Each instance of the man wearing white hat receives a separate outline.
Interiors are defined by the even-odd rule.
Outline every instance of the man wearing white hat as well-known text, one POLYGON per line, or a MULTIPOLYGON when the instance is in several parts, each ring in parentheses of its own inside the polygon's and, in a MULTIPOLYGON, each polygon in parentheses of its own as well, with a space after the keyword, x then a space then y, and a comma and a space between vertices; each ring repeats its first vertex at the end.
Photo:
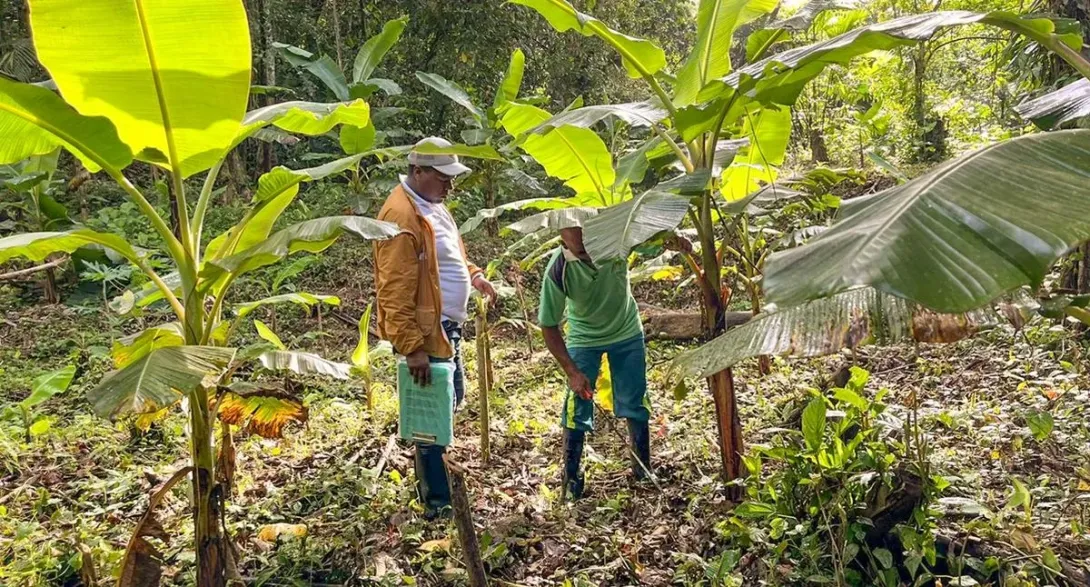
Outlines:
MULTIPOLYGON (((464 380, 459 348, 462 324, 466 321, 470 287, 495 300, 495 290, 480 268, 469 262, 456 224, 444 204, 456 177, 470 171, 455 155, 434 152, 452 145, 442 138, 430 137, 418 142, 410 153, 408 174, 390 194, 377 218, 398 224, 403 232, 392 239, 375 243, 375 277, 377 296, 377 319, 380 333, 406 360, 410 372, 420 385, 429 383, 431 362, 454 361, 455 406, 464 398, 464 380)), ((442 458, 445 446, 417 444, 416 469, 418 494, 429 518, 441 513, 450 503, 449 486, 442 458)))

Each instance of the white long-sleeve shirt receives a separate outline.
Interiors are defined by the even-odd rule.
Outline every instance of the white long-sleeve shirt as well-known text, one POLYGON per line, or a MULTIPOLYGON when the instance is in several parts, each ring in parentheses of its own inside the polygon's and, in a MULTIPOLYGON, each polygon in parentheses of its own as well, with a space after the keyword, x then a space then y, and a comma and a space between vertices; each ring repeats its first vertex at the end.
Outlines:
POLYGON ((459 230, 451 214, 442 203, 432 203, 418 196, 404 180, 401 186, 409 193, 422 214, 431 225, 435 236, 435 247, 438 264, 443 319, 462 324, 468 319, 467 306, 471 291, 471 279, 465 258, 462 252, 459 230))

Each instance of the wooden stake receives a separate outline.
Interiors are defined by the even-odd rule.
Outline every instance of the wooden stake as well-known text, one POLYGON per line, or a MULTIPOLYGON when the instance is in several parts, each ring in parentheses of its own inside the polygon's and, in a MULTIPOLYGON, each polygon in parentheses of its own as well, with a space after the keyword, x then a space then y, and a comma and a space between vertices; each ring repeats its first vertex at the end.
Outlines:
POLYGON ((472 517, 472 513, 465 482, 465 470, 450 459, 447 454, 443 456, 446 463, 449 476, 454 518, 463 552, 470 587, 486 587, 488 582, 472 517))
POLYGON ((491 361, 486 308, 482 308, 483 304, 478 304, 478 310, 475 322, 476 328, 476 342, 480 421, 480 446, 482 462, 486 465, 490 462, 490 440, 489 435, 490 427, 488 397, 491 389, 491 361))

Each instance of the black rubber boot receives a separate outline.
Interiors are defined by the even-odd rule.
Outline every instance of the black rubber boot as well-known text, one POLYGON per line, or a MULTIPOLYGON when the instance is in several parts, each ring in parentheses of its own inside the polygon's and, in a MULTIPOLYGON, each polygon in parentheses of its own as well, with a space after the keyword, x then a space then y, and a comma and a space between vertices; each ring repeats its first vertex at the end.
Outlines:
POLYGON ((567 500, 569 496, 573 501, 582 498, 584 487, 584 477, 580 467, 586 433, 583 431, 564 428, 564 467, 562 483, 563 500, 567 500))
POLYGON ((627 424, 629 433, 630 445, 633 454, 630 454, 630 458, 634 475, 637 480, 644 480, 648 478, 648 474, 651 470, 650 455, 650 439, 649 426, 648 422, 643 422, 627 420, 627 424))
POLYGON ((429 520, 442 516, 449 517, 451 513, 451 501, 449 483, 443 459, 445 447, 429 444, 417 444, 414 459, 418 499, 425 509, 425 518, 429 520))

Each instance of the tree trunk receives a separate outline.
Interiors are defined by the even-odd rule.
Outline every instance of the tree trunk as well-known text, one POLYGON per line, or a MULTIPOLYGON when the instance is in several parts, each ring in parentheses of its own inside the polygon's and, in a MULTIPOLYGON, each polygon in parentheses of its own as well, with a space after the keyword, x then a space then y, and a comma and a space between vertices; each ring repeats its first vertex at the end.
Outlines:
MULTIPOLYGON (((710 376, 706 381, 715 403, 723 481, 727 484, 726 493, 731 500, 739 500, 742 494, 741 488, 730 483, 742 476, 741 457, 743 450, 740 420, 737 412, 733 374, 730 368, 710 376)), ((710 339, 722 332, 725 314, 721 291, 721 268, 716 253, 715 238, 711 216, 713 194, 705 191, 699 211, 699 223, 708 229, 700 232, 703 278, 703 306, 705 336, 710 339)))
POLYGON ((43 295, 44 301, 48 304, 55 304, 60 302, 55 269, 51 267, 45 270, 45 277, 43 283, 43 295))
POLYGON ((226 585, 227 560, 229 555, 225 538, 220 525, 223 513, 223 499, 221 487, 215 482, 214 468, 215 456, 212 440, 213 421, 209 409, 208 389, 200 385, 192 395, 190 404, 191 444, 193 467, 193 487, 192 500, 197 562, 197 584, 201 587, 221 587, 226 585))
POLYGON ((829 161, 829 156, 826 142, 823 133, 817 127, 809 129, 808 138, 812 161, 816 163, 829 161))
POLYGON ((227 172, 228 186, 224 193, 223 202, 226 205, 231 205, 237 196, 244 200, 249 198, 247 183, 247 179, 244 162, 236 149, 229 154, 227 160, 227 172))
MULTIPOLYGON (((265 85, 275 86, 276 78, 275 55, 273 49, 274 35, 271 11, 271 0, 261 0, 261 22, 263 42, 263 76, 265 85)), ((261 146, 261 161, 262 173, 267 173, 276 164, 275 160, 274 143, 262 141, 261 146)), ((274 98, 270 95, 265 96, 265 106, 274 104, 274 98)))
POLYGON ((330 0, 330 7, 332 16, 334 32, 336 61, 339 69, 343 72, 344 68, 342 49, 341 33, 339 17, 340 17, 337 2, 336 0, 330 0))
POLYGON ((1078 273, 1076 290, 1080 294, 1090 293, 1090 242, 1082 244, 1080 248, 1081 254, 1081 258, 1078 265, 1078 273))
MULTIPOLYGON (((720 452, 723 480, 728 484, 737 479, 743 477, 741 458, 743 447, 740 419, 738 414, 732 370, 727 369, 708 378, 708 384, 715 400, 717 428, 720 440, 720 452)), ((728 485, 726 491, 729 498, 736 501, 741 499, 743 494, 741 486, 728 485)))
POLYGON ((458 535, 462 548, 469 580, 469 586, 474 587, 486 587, 488 582, 472 517, 472 512, 465 483, 465 477, 462 468, 457 464, 447 461, 454 517, 458 535))

